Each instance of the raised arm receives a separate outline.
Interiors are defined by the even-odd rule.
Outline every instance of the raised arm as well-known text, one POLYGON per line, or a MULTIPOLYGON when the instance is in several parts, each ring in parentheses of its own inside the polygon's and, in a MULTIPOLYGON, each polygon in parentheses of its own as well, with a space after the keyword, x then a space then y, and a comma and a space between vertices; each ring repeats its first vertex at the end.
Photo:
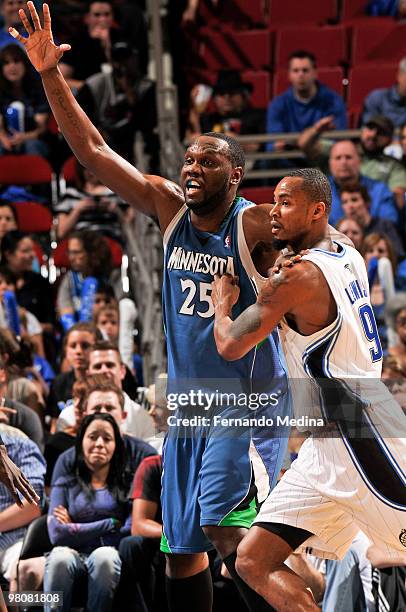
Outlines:
POLYGON ((83 165, 91 170, 106 185, 120 196, 124 200, 149 216, 158 217, 162 232, 183 204, 183 195, 179 187, 170 181, 158 176, 144 175, 111 149, 76 101, 58 67, 58 63, 65 52, 69 51, 70 45, 65 44, 58 46, 54 44, 51 26, 51 19, 48 4, 43 4, 44 22, 42 26, 33 3, 28 1, 27 6, 31 17, 32 25, 23 8, 18 12, 29 37, 24 39, 14 28, 10 28, 9 32, 25 46, 28 56, 35 69, 40 73, 50 106, 60 128, 75 155, 83 165))

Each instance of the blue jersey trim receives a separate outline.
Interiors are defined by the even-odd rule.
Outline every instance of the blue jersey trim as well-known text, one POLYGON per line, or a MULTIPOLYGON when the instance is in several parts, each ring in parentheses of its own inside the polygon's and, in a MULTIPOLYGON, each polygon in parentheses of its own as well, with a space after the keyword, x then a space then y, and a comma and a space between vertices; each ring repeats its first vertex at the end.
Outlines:
POLYGON ((322 249, 318 248, 311 249, 311 251, 315 252, 319 252, 328 256, 336 258, 341 258, 345 256, 346 254, 346 248, 343 244, 336 241, 334 241, 336 245, 337 243, 342 249, 341 253, 337 253, 322 249))

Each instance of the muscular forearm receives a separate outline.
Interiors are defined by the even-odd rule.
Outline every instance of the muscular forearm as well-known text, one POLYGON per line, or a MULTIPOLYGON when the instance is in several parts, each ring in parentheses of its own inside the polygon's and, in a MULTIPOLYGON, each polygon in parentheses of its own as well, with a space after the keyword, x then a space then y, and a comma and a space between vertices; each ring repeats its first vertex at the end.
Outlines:
POLYGON ((0 513, 0 532, 10 531, 26 525, 39 516, 41 513, 39 506, 29 504, 24 500, 22 509, 15 504, 13 504, 0 513))
POLYGON ((84 165, 88 165, 89 160, 96 151, 105 145, 103 138, 76 101, 69 87, 61 73, 58 67, 41 73, 41 75, 44 87, 48 100, 55 118, 69 145, 76 156, 84 165))
POLYGON ((218 352, 225 359, 229 361, 234 361, 240 359, 245 355, 256 345, 258 341, 264 338, 257 338, 257 332, 261 326, 261 322, 257 312, 256 304, 245 310, 234 322, 231 317, 231 311, 226 307, 220 307, 216 309, 214 331, 215 340, 218 352))

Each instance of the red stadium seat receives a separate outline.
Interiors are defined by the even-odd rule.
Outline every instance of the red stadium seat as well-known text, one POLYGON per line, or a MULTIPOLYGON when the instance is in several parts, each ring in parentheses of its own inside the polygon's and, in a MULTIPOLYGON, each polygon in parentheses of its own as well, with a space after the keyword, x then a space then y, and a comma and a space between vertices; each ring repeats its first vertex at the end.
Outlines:
MULTIPOLYGON (((270 73, 265 71, 244 71, 241 75, 243 81, 251 83, 253 87, 253 90, 250 98, 252 106, 255 108, 265 108, 271 98, 271 80, 270 73)), ((188 74, 190 81, 189 85, 190 89, 199 82, 213 86, 216 81, 218 73, 207 70, 189 70, 188 74)), ((213 110, 211 102, 210 107, 207 109, 209 113, 213 110)))
MULTIPOLYGON (((54 261, 54 265, 58 268, 70 268, 70 264, 67 252, 68 243, 67 239, 60 241, 54 251, 53 250, 52 256, 54 261)), ((121 246, 114 240, 108 237, 105 237, 109 245, 113 260, 114 267, 121 267, 123 252, 121 246)))
POLYGON ((275 187, 254 187, 250 188, 241 188, 240 193, 244 198, 257 204, 266 203, 272 203, 274 198, 274 191, 275 187))
POLYGON ((406 24, 402 23, 397 23, 392 20, 379 21, 377 24, 372 20, 367 24, 363 23, 353 28, 352 45, 352 66, 373 62, 377 68, 376 63, 384 64, 399 61, 405 54, 406 48, 405 44, 406 36, 406 24))
POLYGON ((18 226, 20 231, 27 232, 41 233, 42 232, 51 232, 53 218, 50 210, 41 204, 40 203, 27 201, 28 202, 18 202, 14 204, 18 220, 18 226))
POLYGON ((334 21, 337 17, 337 5, 336 0, 302 0, 270 0, 269 21, 269 27, 273 28, 276 26, 301 23, 306 23, 321 24, 334 21))
POLYGON ((34 185, 45 183, 51 183, 53 179, 53 170, 47 161, 42 157, 35 155, 4 155, 0 157, 0 184, 5 185, 25 185, 29 184, 34 185))
POLYGON ((226 68, 241 70, 260 70, 267 69, 271 64, 272 59, 271 54, 272 49, 271 42, 272 34, 266 30, 236 31, 232 30, 220 32, 207 28, 202 28, 201 33, 201 40, 199 46, 199 54, 200 64, 199 68, 203 68, 216 71, 226 68))
POLYGON ((359 113, 362 108, 365 97, 374 89, 388 87, 394 84, 397 71, 397 64, 382 64, 377 65, 367 65, 355 67, 350 70, 348 91, 347 106, 350 112, 355 113, 359 113))
MULTIPOLYGON (((334 68, 320 68, 318 71, 318 77, 319 81, 333 90, 340 95, 343 95, 343 71, 339 66, 334 68)), ((277 96, 284 92, 290 85, 288 78, 287 70, 283 69, 275 73, 274 78, 274 95, 277 96)))
POLYGON ((199 2, 199 16, 206 25, 213 27, 220 27, 230 25, 234 27, 245 28, 247 29, 255 26, 264 24, 265 20, 263 7, 264 3, 263 0, 234 0, 228 0, 225 2, 220 2, 215 6, 211 3, 199 2))
POLYGON ((279 29, 276 34, 275 55, 275 64, 279 70, 288 65, 288 60, 291 53, 299 49, 304 49, 314 54, 317 61, 317 65, 323 67, 330 66, 334 67, 347 61, 347 31, 345 27, 341 26, 326 26, 321 28, 316 26, 307 26, 305 27, 296 27, 279 29))
POLYGON ((364 18, 369 19, 365 12, 366 2, 365 0, 341 0, 341 21, 344 22, 360 18, 364 18))
POLYGON ((62 167, 61 174, 63 178, 67 183, 73 183, 76 179, 76 167, 77 161, 75 157, 71 155, 65 162, 62 167))

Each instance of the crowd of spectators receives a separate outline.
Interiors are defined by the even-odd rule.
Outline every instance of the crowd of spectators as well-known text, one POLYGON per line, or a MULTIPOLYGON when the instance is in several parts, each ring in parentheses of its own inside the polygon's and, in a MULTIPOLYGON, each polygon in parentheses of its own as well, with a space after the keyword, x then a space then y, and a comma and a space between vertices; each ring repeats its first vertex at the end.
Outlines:
MULTIPOLYGON (((66 242, 67 270, 53 286, 41 273, 42 258, 37 239, 19 229, 18 206, 0 194, 0 432, 12 458, 27 475, 41 499, 40 507, 16 506, 4 487, 0 486, 0 573, 13 590, 64 591, 64 610, 86 605, 91 610, 135 609, 165 611, 164 556, 158 551, 162 528, 160 501, 161 457, 168 414, 164 395, 154 385, 143 391, 142 359, 123 324, 123 307, 136 319, 136 307, 123 293, 119 270, 114 265, 109 239, 125 250, 122 223, 133 223, 133 211, 91 173, 75 162, 74 178, 50 206, 55 220, 55 239, 66 242), (38 556, 19 558, 31 525, 42 517, 46 515, 38 556)), ((296 141, 281 138, 269 144, 243 143, 246 153, 265 152, 280 153, 279 160, 248 162, 248 170, 315 164, 328 174, 334 196, 330 222, 351 239, 366 261, 374 310, 384 348, 383 379, 406 411, 406 210, 406 57, 400 61, 396 82, 392 87, 369 92, 360 115, 359 138, 331 139, 332 130, 348 128, 348 113, 342 97, 318 80, 317 59, 312 52, 300 49, 291 54, 286 72, 290 87, 261 110, 252 105, 253 85, 238 71, 224 68, 210 84, 198 84, 191 91, 185 140, 211 130, 235 135, 300 133, 296 141), (299 149, 305 158, 283 158, 290 149, 299 149)), ((73 51, 66 53, 60 67, 75 95, 111 147, 134 164, 134 139, 141 132, 151 171, 157 172, 159 155, 154 82, 147 77, 148 54, 147 31, 143 2, 67 0, 54 5, 57 40, 70 43, 73 51)), ((0 34, 0 155, 35 153, 60 166, 69 154, 58 136, 51 138, 51 117, 46 99, 21 46, 7 33, 8 26, 20 27, 18 12, 24 0, 2 0, 0 7, 3 24, 0 34)), ((360 535, 342 562, 322 562, 309 555, 292 555, 288 564, 306 579, 324 610, 333 609, 340 597, 342 609, 375 610, 376 588, 371 567, 382 569, 381 582, 390 563, 360 535)), ((213 556, 211 560, 216 609, 246 609, 220 561, 213 556)), ((404 16, 406 2, 369 2, 370 15, 404 16)), ((196 20, 199 1, 179 2, 174 14, 185 27, 196 20)), ((287 461, 293 460, 302 440, 293 445, 287 461)), ((399 556, 398 573, 406 568, 406 556, 399 556)), ((185 86, 178 63, 174 76, 185 86)))

